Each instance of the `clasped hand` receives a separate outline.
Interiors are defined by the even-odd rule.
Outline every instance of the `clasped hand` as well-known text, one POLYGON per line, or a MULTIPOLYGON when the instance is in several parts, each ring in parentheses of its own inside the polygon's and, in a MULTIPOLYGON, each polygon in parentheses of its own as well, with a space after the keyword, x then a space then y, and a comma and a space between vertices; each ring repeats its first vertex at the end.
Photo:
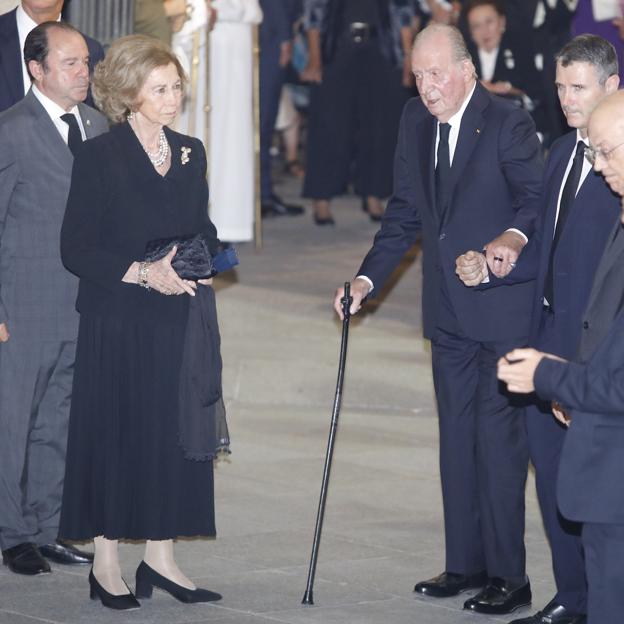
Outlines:
MULTIPOLYGON (((174 246, 167 255, 155 262, 149 263, 147 274, 147 285, 151 288, 164 295, 180 295, 185 293, 194 296, 197 288, 197 284, 206 285, 212 285, 212 279, 202 279, 197 282, 180 278, 172 267, 171 263, 177 251, 177 246, 174 246)), ((124 277, 123 282, 139 283, 137 277, 139 263, 134 263, 124 277)))
POLYGON ((483 282, 488 275, 488 268, 497 278, 505 278, 515 266, 518 258, 526 242, 518 233, 507 230, 484 247, 484 254, 472 250, 463 254, 456 259, 456 273, 466 286, 475 286, 483 282))

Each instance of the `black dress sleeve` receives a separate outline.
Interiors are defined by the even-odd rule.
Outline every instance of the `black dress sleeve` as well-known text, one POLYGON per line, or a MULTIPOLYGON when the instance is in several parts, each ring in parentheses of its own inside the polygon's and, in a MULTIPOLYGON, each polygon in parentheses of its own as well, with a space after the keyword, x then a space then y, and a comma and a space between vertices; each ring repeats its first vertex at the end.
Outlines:
POLYGON ((61 256, 65 267, 80 278, 93 282, 109 290, 113 291, 122 287, 122 279, 134 259, 113 251, 103 244, 101 226, 102 219, 109 206, 106 179, 106 159, 98 143, 92 144, 86 143, 74 162, 69 195, 61 232, 61 256))

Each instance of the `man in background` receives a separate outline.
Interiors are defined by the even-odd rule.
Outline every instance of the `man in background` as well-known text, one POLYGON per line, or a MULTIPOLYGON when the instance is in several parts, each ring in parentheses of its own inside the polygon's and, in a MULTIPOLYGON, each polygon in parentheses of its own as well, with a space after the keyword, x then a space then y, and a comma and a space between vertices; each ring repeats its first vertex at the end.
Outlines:
POLYGON ((49 20, 34 28, 25 39, 24 55, 33 85, 24 98, 0 115, 0 310, 0 494, 0 546, 4 563, 14 573, 32 575, 51 571, 45 557, 64 564, 90 563, 92 556, 57 540, 65 467, 65 455, 78 320, 75 304, 78 279, 63 268, 60 257, 60 230, 69 190, 73 158, 83 141, 107 130, 106 120, 100 113, 82 104, 89 87, 89 52, 84 37, 69 24, 49 20))
MULTIPOLYGON (((38 25, 46 21, 60 21, 64 0, 22 0, 16 8, 11 11, 0 16, 0 111, 5 110, 23 98, 30 88, 31 83, 27 68, 23 58, 24 43, 29 32, 38 25)), ((97 41, 85 36, 89 54, 89 70, 91 74, 94 67, 104 56, 103 49, 97 41)), ((90 92, 87 97, 86 103, 93 106, 90 92)))

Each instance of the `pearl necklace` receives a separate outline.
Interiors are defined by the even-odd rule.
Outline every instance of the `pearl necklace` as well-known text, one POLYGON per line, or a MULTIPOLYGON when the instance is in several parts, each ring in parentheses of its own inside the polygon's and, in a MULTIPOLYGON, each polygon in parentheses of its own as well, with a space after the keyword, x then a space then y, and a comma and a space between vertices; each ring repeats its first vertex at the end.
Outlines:
POLYGON ((164 164, 167 159, 169 152, 169 146, 163 129, 161 128, 159 135, 159 147, 158 152, 154 154, 149 151, 145 146, 143 146, 144 150, 154 167, 160 167, 164 164))

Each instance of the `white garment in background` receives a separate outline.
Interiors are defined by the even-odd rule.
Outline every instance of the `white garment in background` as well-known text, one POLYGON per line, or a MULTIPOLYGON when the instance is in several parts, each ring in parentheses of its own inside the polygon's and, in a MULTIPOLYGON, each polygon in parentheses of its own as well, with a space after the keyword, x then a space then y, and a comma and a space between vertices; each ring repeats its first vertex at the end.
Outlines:
POLYGON ((593 16, 596 21, 604 21, 622 17, 622 8, 620 0, 592 0, 592 8, 593 16))
POLYGON ((189 80, 186 91, 182 110, 175 124, 175 129, 179 132, 199 138, 207 147, 209 138, 206 133, 207 129, 205 108, 206 104, 207 60, 206 49, 209 12, 207 7, 206 0, 187 0, 187 5, 191 6, 190 17, 184 24, 181 30, 172 35, 172 48, 184 68, 189 80))
POLYGON ((249 241, 253 239, 254 210, 254 173, 253 80, 252 27, 263 19, 258 0, 213 0, 212 5, 217 11, 217 22, 209 36, 210 46, 210 98, 211 102, 209 179, 210 191, 210 216, 217 229, 220 239, 227 241, 249 241))

